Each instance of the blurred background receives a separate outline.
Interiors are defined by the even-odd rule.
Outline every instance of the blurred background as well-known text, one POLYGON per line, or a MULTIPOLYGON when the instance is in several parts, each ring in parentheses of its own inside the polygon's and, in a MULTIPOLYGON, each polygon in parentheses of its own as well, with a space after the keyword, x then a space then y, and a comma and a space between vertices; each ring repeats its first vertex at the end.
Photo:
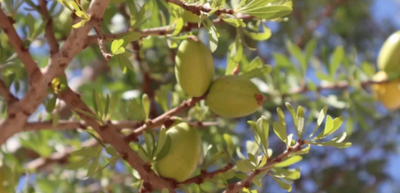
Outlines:
MULTIPOLYGON (((319 110, 325 105, 329 106, 328 114, 334 117, 342 115, 345 121, 340 129, 350 134, 346 141, 354 143, 349 149, 339 149, 328 147, 312 147, 309 154, 305 155, 303 161, 293 166, 301 168, 301 178, 293 183, 293 192, 316 193, 351 193, 400 192, 400 110, 389 111, 380 103, 373 98, 370 87, 357 86, 358 82, 370 79, 375 72, 378 53, 383 43, 390 34, 400 30, 400 0, 310 0, 306 1, 294 1, 294 12, 288 16, 288 21, 267 21, 265 25, 272 30, 272 36, 268 40, 259 42, 247 39, 241 63, 247 63, 257 57, 274 68, 269 75, 262 75, 253 79, 263 93, 275 99, 265 103, 262 108, 252 115, 238 119, 223 119, 208 111, 204 103, 179 115, 187 120, 218 121, 218 125, 205 128, 201 130, 203 141, 210 144, 223 144, 222 133, 230 133, 239 149, 246 154, 246 140, 253 140, 247 120, 257 120, 262 114, 272 120, 276 119, 276 107, 286 110, 284 102, 289 102, 294 106, 301 105, 306 109, 307 125, 308 130, 313 130, 319 110), (334 72, 335 76, 328 78, 321 75, 328 72, 329 65, 333 52, 339 48, 343 48, 345 53, 341 66, 334 72), (297 68, 301 65, 293 53, 293 47, 299 47, 304 55, 315 42, 315 48, 308 60, 306 72, 303 76, 297 68), (311 88, 336 83, 344 80, 349 83, 349 87, 338 89, 313 89, 311 88), (301 92, 289 92, 300 88, 305 84, 311 89, 301 92)), ((187 98, 176 82, 173 72, 174 56, 177 49, 170 49, 165 37, 154 37, 145 38, 141 44, 132 43, 133 56, 129 59, 132 64, 132 70, 121 71, 118 61, 112 59, 109 63, 105 62, 97 45, 90 46, 77 56, 66 71, 69 85, 72 89, 80 93, 88 105, 92 105, 92 90, 105 94, 111 94, 117 101, 111 119, 116 121, 127 120, 141 121, 143 117, 140 112, 134 111, 135 107, 127 107, 127 101, 139 99, 144 92, 154 101, 151 112, 151 117, 156 117, 168 109, 178 105, 187 98)), ((0 157, 5 165, 14 168, 12 174, 16 181, 17 192, 135 192, 133 184, 137 181, 132 174, 132 170, 125 163, 120 162, 114 167, 108 167, 90 179, 84 179, 84 171, 66 171, 63 167, 68 158, 37 166, 31 166, 34 161, 70 147, 78 147, 81 142, 89 139, 90 135, 82 131, 71 130, 69 131, 50 131, 28 132, 16 135, 0 150, 0 157)), ((20 61, 16 60, 7 61, 14 54, 3 31, 1 32, 1 62, 0 71, 1 77, 10 86, 13 93, 21 98, 27 90, 26 74, 20 61)), ((42 34, 29 40, 27 14, 33 15, 36 28, 40 23, 40 15, 29 7, 28 3, 23 3, 13 17, 17 22, 18 32, 27 42, 30 51, 41 67, 47 66, 49 49, 42 34)), ((214 55, 218 75, 224 75, 227 64, 227 54, 229 46, 235 39, 236 29, 226 24, 217 26, 220 35, 218 47, 214 55)), ((127 12, 123 3, 111 5, 106 12, 103 29, 107 28, 112 33, 119 33, 128 29, 127 12)), ((56 37, 61 40, 65 38, 67 34, 62 22, 64 17, 69 18, 71 13, 65 11, 58 2, 54 12, 56 37)), ((140 30, 162 26, 164 16, 156 11, 148 13, 150 19, 140 26, 140 30)), ((266 177, 260 192, 271 193, 284 192, 272 178, 266 177)), ((270 146, 276 156, 285 149, 285 145, 271 132, 270 146)), ((50 120, 50 117, 42 105, 39 110, 30 118, 31 122, 50 120)), ((59 103, 57 112, 61 120, 71 119, 72 113, 63 103, 59 103)), ((197 29, 195 33, 207 44, 207 31, 197 29)), ((221 158, 210 170, 224 166, 226 161, 221 158)), ((285 111, 290 133, 294 132, 289 114, 285 111)), ((157 0, 154 6, 161 11, 165 11, 162 4, 157 0)), ((5 105, 0 101, 2 112, 0 120, 5 118, 5 105)), ((220 145, 210 151, 216 153, 220 145)), ((216 192, 210 189, 203 192, 216 192)), ((38 4, 37 0, 33 0, 33 4, 38 4)))

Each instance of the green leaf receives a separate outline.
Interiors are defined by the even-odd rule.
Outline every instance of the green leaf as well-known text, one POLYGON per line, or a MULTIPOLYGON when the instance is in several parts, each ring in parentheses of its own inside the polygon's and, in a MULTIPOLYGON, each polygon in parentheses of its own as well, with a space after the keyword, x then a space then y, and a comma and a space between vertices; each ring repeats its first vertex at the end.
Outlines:
POLYGON ((54 113, 52 116, 52 127, 56 127, 58 124, 59 118, 59 114, 58 113, 54 113))
POLYGON ((86 157, 85 157, 79 161, 70 163, 63 167, 66 169, 71 170, 77 170, 77 169, 82 167, 88 164, 92 158, 93 157, 88 157, 90 156, 86 157))
POLYGON ((170 149, 171 145, 171 137, 168 135, 166 135, 166 138, 164 143, 161 149, 158 154, 154 155, 156 156, 156 160, 160 160, 161 159, 167 155, 170 149))
POLYGON ((88 177, 92 176, 97 171, 99 160, 101 153, 102 152, 97 152, 99 153, 95 156, 97 157, 94 157, 93 161, 89 167, 89 168, 86 175, 88 177))
POLYGON ((202 20, 203 25, 206 29, 208 33, 209 37, 209 44, 210 50, 212 53, 217 49, 218 45, 218 40, 219 34, 213 22, 208 18, 202 20))
POLYGON ((292 12, 292 8, 287 6, 277 5, 271 5, 273 6, 261 7, 257 7, 253 9, 243 10, 241 10, 241 13, 243 13, 254 16, 255 17, 263 19, 274 19, 282 17, 287 15, 291 13, 292 12))
POLYGON ((223 133, 223 137, 225 142, 227 146, 227 150, 230 157, 232 157, 234 152, 234 145, 232 139, 230 135, 225 133, 224 135, 223 133))
POLYGON ((270 29, 264 25, 263 26, 263 32, 251 32, 244 30, 245 34, 254 40, 259 41, 263 41, 269 39, 271 37, 271 33, 272 34, 270 29))
POLYGON ((105 108, 104 112, 104 116, 107 116, 109 111, 110 103, 110 98, 108 94, 106 96, 105 108))
POLYGON ((278 122, 274 122, 273 125, 273 129, 276 135, 285 143, 287 143, 287 134, 285 125, 281 124, 283 123, 278 122))
POLYGON ((275 177, 280 178, 291 180, 296 180, 300 178, 301 176, 300 169, 288 169, 288 170, 280 168, 275 168, 273 169, 275 177))
POLYGON ((179 34, 183 28, 184 24, 184 22, 183 18, 180 17, 176 19, 175 22, 175 26, 174 30, 172 34, 174 36, 179 35, 179 34))
POLYGON ((290 60, 290 59, 285 56, 285 55, 278 53, 274 53, 273 56, 275 60, 278 65, 286 68, 293 68, 294 66, 290 60))
POLYGON ((287 167, 292 165, 302 160, 302 157, 297 155, 295 156, 293 156, 286 159, 281 162, 275 164, 274 167, 282 168, 283 167, 287 167))
POLYGON ((307 44, 305 48, 306 54, 305 59, 307 63, 308 63, 313 55, 316 48, 316 44, 317 42, 315 38, 311 40, 310 40, 307 44))
POLYGON ((250 172, 254 169, 256 169, 255 166, 252 165, 249 160, 239 160, 238 162, 237 160, 236 166, 238 170, 244 173, 246 173, 250 172))
POLYGON ((316 73, 317 78, 321 80, 329 81, 330 82, 334 82, 334 79, 330 76, 326 74, 322 73, 324 72, 318 71, 316 73))
POLYGON ((210 166, 220 159, 222 156, 226 155, 224 151, 220 151, 218 152, 211 157, 210 159, 205 161, 201 168, 204 169, 208 168, 210 166))
POLYGON ((325 125, 324 131, 318 135, 315 139, 315 140, 322 139, 327 136, 333 133, 338 129, 339 129, 342 123, 343 123, 343 118, 341 117, 337 117, 339 118, 332 119, 332 117, 328 115, 327 118, 325 125))
POLYGON ((262 59, 258 56, 255 58, 249 63, 243 66, 242 71, 242 73, 249 72, 255 69, 260 68, 265 64, 263 63, 262 59))
POLYGON ((301 150, 296 152, 292 153, 292 155, 303 155, 308 153, 310 149, 310 144, 307 144, 307 146, 301 150))
POLYGON ((334 141, 329 141, 327 142, 310 142, 311 145, 324 146, 329 146, 339 148, 346 148, 351 146, 353 144, 350 142, 344 142, 338 143, 334 141))
POLYGON ((240 76, 245 77, 249 79, 257 77, 263 77, 271 72, 272 70, 271 66, 267 65, 264 65, 264 66, 254 69, 250 71, 240 73, 240 76))
POLYGON ((264 153, 266 153, 268 151, 269 141, 268 139, 269 135, 269 124, 268 119, 264 116, 263 116, 257 120, 256 124, 257 132, 260 137, 260 139, 264 149, 264 153))
POLYGON ((294 108, 289 102, 286 102, 285 105, 289 111, 292 117, 294 124, 294 125, 297 129, 298 121, 297 116, 294 108))
POLYGON ((71 155, 76 156, 89 156, 93 157, 97 155, 99 151, 99 147, 95 146, 91 147, 84 147, 78 150, 72 152, 71 155))
POLYGON ((54 95, 49 101, 46 105, 46 112, 50 114, 52 113, 55 107, 57 98, 57 95, 54 95))
POLYGON ((124 41, 123 39, 117 39, 119 40, 115 40, 112 42, 111 49, 112 54, 116 55, 119 54, 126 52, 124 51, 126 50, 122 47, 121 46, 123 45, 124 41))
POLYGON ((150 162, 151 159, 147 153, 143 148, 143 147, 139 145, 138 148, 138 154, 141 159, 145 162, 150 162))
POLYGON ((121 54, 117 56, 121 70, 125 73, 126 73, 126 69, 129 69, 133 71, 134 70, 132 64, 129 60, 124 54, 121 54))
POLYGON ((303 55, 302 51, 299 46, 296 45, 289 41, 286 41, 286 46, 291 54, 292 55, 296 58, 297 62, 298 60, 301 65, 301 67, 302 69, 304 75, 307 69, 307 66, 306 59, 303 55))
POLYGON ((105 149, 105 150, 109 155, 114 156, 119 156, 118 152, 115 150, 113 146, 107 146, 105 149))
POLYGON ((241 39, 238 34, 238 36, 236 38, 235 42, 234 42, 229 46, 227 62, 227 66, 226 70, 225 75, 233 74, 234 71, 238 66, 243 54, 243 46, 241 40, 241 39))
MULTIPOLYGON (((133 42, 139 40, 141 38, 141 34, 140 32, 132 31, 134 32, 130 32, 122 37, 122 40, 123 42, 120 47, 125 47, 131 42, 133 42)), ((118 50, 120 48, 114 48, 115 49, 114 51, 118 50)), ((121 43, 119 42, 117 42, 119 43, 114 46, 119 46, 117 45, 121 43)), ((112 46, 113 47, 113 43, 112 46)), ((114 44, 114 41, 113 42, 114 44)))
POLYGON ((28 26, 29 32, 29 38, 31 38, 33 36, 35 28, 34 30, 34 28, 35 20, 31 14, 29 12, 26 17, 26 22, 28 26))
POLYGON ((232 18, 225 18, 227 17, 221 19, 223 20, 227 23, 235 27, 244 27, 247 25, 242 21, 244 20, 232 18))
POLYGON ((345 52, 343 47, 341 46, 340 46, 336 48, 333 54, 330 66, 330 74, 333 79, 334 77, 334 76, 340 66, 341 62, 343 61, 345 52))
POLYGON ((147 94, 143 94, 142 99, 142 103, 143 107, 146 117, 147 120, 149 118, 150 108, 150 100, 147 94))
POLYGON ((278 184, 281 188, 288 191, 289 192, 291 192, 292 188, 291 185, 285 182, 284 182, 277 178, 273 176, 272 176, 273 178, 278 184))
POLYGON ((146 130, 143 134, 144 138, 144 139, 146 146, 146 150, 148 151, 146 151, 150 159, 151 158, 153 157, 153 151, 155 147, 155 141, 154 137, 153 132, 148 126, 146 130))
POLYGON ((163 188, 161 193, 169 193, 169 190, 165 188, 163 188))
POLYGON ((298 124, 296 128, 297 134, 299 139, 303 138, 302 137, 305 121, 305 117, 303 108, 300 106, 298 106, 296 119, 298 124))

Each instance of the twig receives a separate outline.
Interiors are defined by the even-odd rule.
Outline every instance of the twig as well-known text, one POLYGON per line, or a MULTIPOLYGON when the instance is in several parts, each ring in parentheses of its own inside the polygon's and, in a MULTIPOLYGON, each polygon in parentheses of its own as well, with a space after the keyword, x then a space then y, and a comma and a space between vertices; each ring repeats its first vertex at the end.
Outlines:
MULTIPOLYGON (((352 85, 347 81, 341 81, 341 82, 329 84, 321 85, 316 88, 317 93, 318 92, 320 92, 323 90, 343 90, 347 89, 352 85)), ((400 79, 395 79, 397 80, 387 80, 379 81, 367 80, 360 83, 360 86, 364 88, 371 85, 376 84, 388 83, 389 82, 398 80, 400 79)), ((290 91, 289 93, 283 94, 284 98, 286 96, 304 93, 310 91, 310 89, 307 85, 303 85, 301 88, 290 91)))
POLYGON ((7 103, 9 107, 10 106, 16 102, 18 102, 18 98, 15 97, 9 90, 3 81, 0 78, 0 94, 4 99, 7 103))
POLYGON ((247 175, 247 177, 243 180, 233 184, 229 184, 228 187, 224 193, 236 193, 240 191, 244 188, 249 188, 253 179, 259 174, 264 171, 265 171, 271 167, 268 166, 272 166, 272 165, 281 161, 285 158, 289 156, 290 154, 301 150, 301 148, 305 143, 305 141, 299 140, 294 146, 290 147, 284 152, 275 158, 272 159, 265 164, 262 168, 266 168, 264 169, 256 170, 253 172, 247 175))
MULTIPOLYGON (((28 123, 24 126, 23 131, 27 131, 48 130, 69 130, 81 128, 81 129, 85 129, 89 127, 84 121, 68 121, 62 120, 57 122, 59 123, 55 126, 52 125, 52 121, 51 121, 28 123)), ((115 129, 119 130, 126 129, 135 129, 140 126, 144 124, 144 122, 128 121, 111 121, 111 124, 113 124, 115 129)), ((195 127, 204 127, 216 125, 220 124, 217 122, 189 122, 188 124, 195 127)))
POLYGON ((40 6, 40 10, 43 20, 43 22, 46 22, 45 31, 45 36, 48 41, 48 43, 50 47, 50 55, 52 55, 58 52, 59 50, 59 45, 55 37, 53 27, 53 22, 52 18, 48 12, 47 7, 47 0, 40 0, 39 2, 40 6))
MULTIPOLYGON (((115 126, 110 123, 104 125, 100 125, 100 123, 93 118, 81 113, 77 112, 82 119, 89 125, 100 135, 104 142, 109 144, 113 146, 123 159, 133 168, 138 171, 139 174, 144 181, 151 183, 151 186, 159 190, 165 188, 169 190, 169 192, 173 193, 175 192, 175 188, 172 183, 168 181, 161 178, 150 169, 147 163, 146 163, 139 157, 137 153, 132 150, 128 143, 123 140, 123 136, 115 128, 115 126)), ((63 100, 69 105, 71 109, 79 109, 88 113, 94 114, 91 110, 81 99, 79 95, 68 89, 62 93, 58 96, 63 100)))
POLYGON ((222 168, 212 172, 202 171, 203 172, 199 175, 192 178, 190 178, 180 183, 181 184, 193 184, 191 183, 201 184, 206 180, 204 179, 208 179, 212 178, 220 173, 223 173, 230 170, 235 166, 229 162, 225 167, 222 168))
MULTIPOLYGON (((203 5, 191 5, 181 0, 166 0, 164 1, 169 2, 179 6, 186 10, 191 12, 197 15, 201 15, 201 11, 204 12, 208 12, 206 13, 213 11, 213 9, 204 7, 203 5)), ((231 15, 235 13, 234 10, 221 8, 215 12, 216 15, 225 14, 231 14, 231 15)))
MULTIPOLYGON (((50 156, 46 158, 42 157, 36 159, 32 161, 31 161, 25 165, 25 168, 29 170, 40 170, 54 163, 67 163, 69 157, 72 152, 76 150, 75 148, 69 147, 70 148, 66 148, 63 152, 59 152, 51 154, 50 156)), ((90 139, 82 143, 82 147, 92 147, 98 144, 97 140, 93 138, 90 139)))
MULTIPOLYGON (((159 35, 161 36, 173 33, 174 29, 169 26, 162 26, 164 27, 159 27, 147 29, 142 30, 137 32, 141 33, 142 38, 149 36, 155 35, 159 35)), ((124 32, 116 34, 105 34, 104 37, 106 41, 111 41, 115 39, 119 38, 133 31, 126 31, 128 32, 124 32)), ((189 23, 183 27, 181 31, 186 32, 193 30, 194 29, 202 28, 203 26, 204 25, 199 25, 195 23, 189 23)), ((93 36, 89 36, 89 37, 86 44, 89 45, 93 44, 97 42, 97 36, 95 35, 93 36)), ((212 21, 215 25, 219 25, 227 23, 222 19, 220 18, 217 18, 212 21)), ((249 20, 254 18, 253 16, 247 15, 242 15, 237 17, 238 19, 249 20)))
MULTIPOLYGON (((183 111, 184 110, 194 106, 196 103, 204 99, 206 95, 205 95, 201 97, 195 97, 189 100, 182 102, 179 106, 172 109, 161 115, 153 120, 151 120, 149 125, 151 128, 155 128, 160 126, 170 119, 173 116, 183 111)), ((147 126, 144 124, 133 132, 124 138, 127 142, 133 141, 137 141, 137 137, 143 133, 147 126)))
POLYGON ((102 34, 100 26, 95 26, 94 28, 97 34, 98 34, 97 38, 98 44, 100 48, 102 54, 106 61, 108 62, 112 56, 110 53, 108 53, 106 48, 104 44, 104 35, 102 34))
POLYGON ((13 26, 14 21, 12 17, 8 17, 3 11, 4 10, 0 9, 0 26, 6 35, 8 36, 10 44, 13 46, 18 55, 18 57, 22 62, 24 65, 28 75, 29 79, 33 79, 35 75, 41 75, 40 71, 41 72, 36 63, 33 59, 28 50, 24 45, 24 44, 19 36, 13 26))

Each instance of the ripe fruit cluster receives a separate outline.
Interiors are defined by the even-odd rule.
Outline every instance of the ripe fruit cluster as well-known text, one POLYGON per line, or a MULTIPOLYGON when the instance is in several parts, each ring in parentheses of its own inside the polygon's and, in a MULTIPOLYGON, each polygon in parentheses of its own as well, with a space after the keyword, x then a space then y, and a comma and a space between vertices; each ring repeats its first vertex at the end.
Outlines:
MULTIPOLYGON (((191 37, 181 43, 178 49, 176 57, 175 75, 178 83, 186 94, 192 97, 201 97, 206 95, 206 102, 212 112, 224 117, 239 117, 246 116, 256 111, 257 108, 262 105, 263 95, 256 86, 247 78, 237 75, 230 75, 218 77, 214 81, 215 72, 213 58, 211 53, 203 43, 195 38, 191 37)), ((166 156, 154 163, 155 169, 160 176, 173 179, 178 182, 182 182, 189 178, 195 170, 202 157, 201 150, 202 145, 200 136, 197 129, 191 127, 186 123, 183 122, 173 126, 167 130, 167 134, 171 139, 171 144, 170 149, 166 156)))
MULTIPOLYGON (((373 80, 379 82, 387 80, 392 77, 399 77, 400 73, 400 31, 397 31, 390 36, 385 42, 382 47, 379 53, 377 66, 379 70, 373 78, 373 80)), ((400 108, 400 79, 396 80, 377 84, 374 84, 372 87, 375 96, 386 108, 391 110, 400 108)))
POLYGON ((246 116, 256 111, 259 106, 261 106, 264 97, 260 91, 250 80, 239 75, 230 75, 218 77, 214 81, 214 64, 211 52, 208 49, 202 42, 194 38, 189 38, 180 44, 176 58, 175 74, 178 82, 187 95, 194 97, 200 97, 208 93, 206 97, 206 102, 210 109, 212 111, 220 116, 232 118, 246 116))

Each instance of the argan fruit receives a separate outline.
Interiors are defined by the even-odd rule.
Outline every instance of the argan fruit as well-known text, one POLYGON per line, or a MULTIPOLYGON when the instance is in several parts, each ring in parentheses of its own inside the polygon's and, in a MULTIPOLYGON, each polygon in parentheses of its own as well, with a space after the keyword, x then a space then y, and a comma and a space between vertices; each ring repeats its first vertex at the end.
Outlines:
MULTIPOLYGON (((398 80, 383 83, 379 83, 372 85, 372 90, 373 88, 374 95, 387 109, 391 110, 398 109, 400 106, 400 79, 396 79, 398 80)), ((378 82, 381 81, 387 80, 388 76, 386 72, 382 71, 380 71, 374 75, 373 80, 378 82)))
POLYGON ((378 68, 380 71, 384 71, 387 73, 400 73, 400 31, 396 31, 398 32, 393 33, 384 43, 379 53, 378 60, 378 68))
POLYGON ((211 111, 221 116, 231 118, 241 117, 246 116, 256 111, 258 107, 262 105, 264 97, 260 90, 256 86, 256 85, 247 78, 237 75, 230 75, 217 78, 212 84, 207 95, 206 102, 211 111))
POLYGON ((160 159, 155 161, 154 165, 156 170, 159 175, 165 178, 169 178, 174 179, 178 182, 182 182, 189 178, 195 170, 197 166, 202 155, 201 148, 202 145, 200 136, 197 129, 190 127, 187 123, 183 122, 168 129, 166 133, 171 139, 171 145, 167 155, 160 159))
POLYGON ((192 13, 192 12, 185 10, 182 15, 183 20, 190 23, 198 23, 200 21, 200 17, 197 15, 192 13))
POLYGON ((187 39, 182 42, 179 47, 175 60, 176 60, 175 73, 176 78, 181 87, 186 94, 192 97, 199 97, 204 95, 208 89, 213 79, 215 73, 214 66, 213 58, 211 53, 205 45, 201 41, 197 40, 187 39))

